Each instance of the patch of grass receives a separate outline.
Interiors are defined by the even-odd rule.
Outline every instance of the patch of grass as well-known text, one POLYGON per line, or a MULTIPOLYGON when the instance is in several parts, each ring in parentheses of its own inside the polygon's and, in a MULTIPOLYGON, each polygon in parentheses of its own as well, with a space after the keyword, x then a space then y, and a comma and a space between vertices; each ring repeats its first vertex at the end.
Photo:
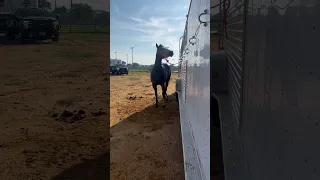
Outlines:
POLYGON ((129 70, 129 74, 133 75, 131 74, 138 75, 143 75, 151 73, 148 71, 135 71, 129 70))
POLYGON ((102 34, 106 34, 110 33, 110 27, 106 26, 90 25, 71 25, 71 31, 70 29, 70 25, 62 25, 61 28, 61 32, 64 33, 91 33, 102 34))
POLYGON ((141 72, 139 73, 144 72, 151 72, 148 70, 136 70, 132 69, 132 71, 130 68, 129 72, 137 72, 137 73, 141 72))
MULTIPOLYGON (((133 74, 144 73, 149 73, 152 71, 148 70, 129 70, 129 73, 133 74)), ((172 74, 178 74, 178 71, 171 71, 172 74)))
POLYGON ((97 55, 93 53, 89 52, 73 51, 62 50, 58 50, 57 52, 56 50, 56 55, 57 57, 70 59, 77 60, 81 60, 91 58, 97 57, 97 55))
POLYGON ((129 77, 129 80, 133 81, 140 80, 140 78, 134 77, 129 77))
POLYGON ((72 33, 68 34, 63 34, 62 37, 63 39, 71 41, 94 41, 92 40, 96 41, 107 42, 109 41, 109 36, 104 34, 94 34, 86 33, 80 34, 82 33, 77 33, 73 34, 72 33))

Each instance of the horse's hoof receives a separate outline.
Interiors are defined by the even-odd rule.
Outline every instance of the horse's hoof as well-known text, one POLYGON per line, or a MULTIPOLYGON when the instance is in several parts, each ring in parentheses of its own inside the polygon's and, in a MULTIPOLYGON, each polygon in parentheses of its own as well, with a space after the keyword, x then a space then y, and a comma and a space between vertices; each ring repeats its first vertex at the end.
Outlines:
POLYGON ((164 105, 161 107, 166 108, 166 105, 164 105))
POLYGON ((158 106, 159 105, 154 106, 157 108, 158 106))

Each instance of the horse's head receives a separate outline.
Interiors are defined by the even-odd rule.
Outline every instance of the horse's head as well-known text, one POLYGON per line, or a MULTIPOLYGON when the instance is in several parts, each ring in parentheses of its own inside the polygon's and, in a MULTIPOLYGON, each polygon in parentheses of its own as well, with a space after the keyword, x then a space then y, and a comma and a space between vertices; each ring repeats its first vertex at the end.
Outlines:
POLYGON ((168 56, 172 57, 173 55, 173 51, 168 49, 169 48, 167 48, 160 44, 161 45, 156 44, 157 50, 157 56, 158 56, 162 59, 170 57, 168 56))

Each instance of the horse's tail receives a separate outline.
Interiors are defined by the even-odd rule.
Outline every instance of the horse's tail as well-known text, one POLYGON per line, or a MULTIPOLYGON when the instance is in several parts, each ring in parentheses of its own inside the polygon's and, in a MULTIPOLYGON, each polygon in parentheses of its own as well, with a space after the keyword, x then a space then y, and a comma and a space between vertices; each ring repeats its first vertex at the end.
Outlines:
POLYGON ((167 73, 167 77, 166 82, 168 83, 171 77, 171 69, 169 65, 165 64, 163 64, 163 66, 165 70, 167 73))

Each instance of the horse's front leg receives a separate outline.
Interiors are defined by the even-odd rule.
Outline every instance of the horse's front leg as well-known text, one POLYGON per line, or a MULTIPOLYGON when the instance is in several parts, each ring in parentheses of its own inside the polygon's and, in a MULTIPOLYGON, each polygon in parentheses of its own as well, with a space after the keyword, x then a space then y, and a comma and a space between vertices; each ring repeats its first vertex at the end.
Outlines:
POLYGON ((158 107, 158 98, 157 89, 157 85, 153 85, 153 88, 155 93, 156 103, 156 107, 158 107))
MULTIPOLYGON (((166 92, 166 87, 165 83, 161 85, 162 89, 162 95, 165 103, 166 100, 167 101, 168 98, 166 92)), ((164 106, 165 108, 165 105, 164 106)))

